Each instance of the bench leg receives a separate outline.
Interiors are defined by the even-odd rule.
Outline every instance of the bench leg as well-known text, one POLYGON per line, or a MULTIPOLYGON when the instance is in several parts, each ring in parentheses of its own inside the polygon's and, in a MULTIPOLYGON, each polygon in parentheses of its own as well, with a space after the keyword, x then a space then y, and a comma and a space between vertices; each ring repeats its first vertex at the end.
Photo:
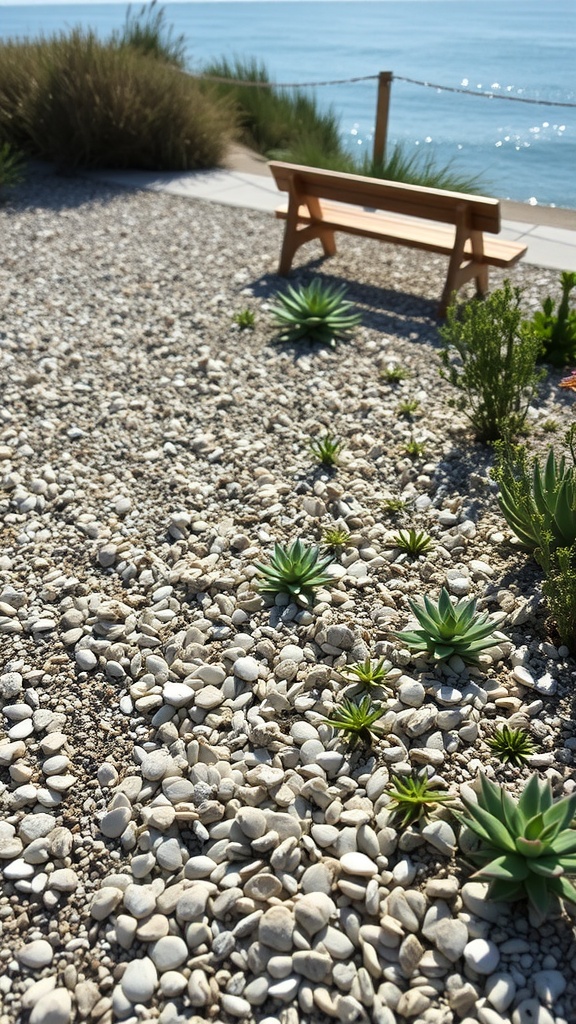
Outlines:
POLYGON ((329 257, 334 256, 336 252, 336 244, 334 231, 322 229, 319 236, 325 257, 329 257))
POLYGON ((488 265, 482 265, 478 270, 475 280, 476 280, 476 292, 478 298, 484 298, 488 292, 488 274, 489 270, 488 265))
POLYGON ((334 231, 320 227, 316 224, 311 224, 298 229, 287 224, 281 251, 278 273, 282 276, 287 276, 290 270, 294 256, 300 246, 316 238, 320 240, 325 256, 331 256, 335 254, 336 250, 334 231))

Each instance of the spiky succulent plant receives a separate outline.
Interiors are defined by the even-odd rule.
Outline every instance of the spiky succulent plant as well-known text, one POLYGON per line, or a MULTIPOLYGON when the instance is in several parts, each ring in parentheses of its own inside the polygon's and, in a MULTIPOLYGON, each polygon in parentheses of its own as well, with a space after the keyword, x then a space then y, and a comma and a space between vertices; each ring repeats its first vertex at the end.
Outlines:
POLYGON ((382 658, 376 661, 368 658, 361 662, 349 665, 341 669, 341 674, 352 681, 360 682, 365 687, 371 687, 381 685, 392 667, 391 663, 382 658))
POLYGON ((350 535, 349 531, 342 527, 335 526, 325 529, 322 538, 324 545, 330 549, 334 549, 346 546, 350 539, 350 535))
POLYGON ((439 782, 429 780, 425 770, 417 774, 404 777, 392 776, 391 780, 392 788, 386 790, 390 800, 392 813, 399 818, 402 827, 406 827, 427 816, 430 809, 436 805, 449 802, 453 799, 450 793, 438 788, 439 782))
POLYGON ((531 777, 517 801, 505 788, 494 783, 481 774, 477 804, 470 796, 461 794, 467 814, 456 814, 462 825, 471 830, 480 840, 479 846, 465 856, 480 867, 473 877, 490 883, 489 896, 495 900, 514 901, 526 897, 538 922, 544 921, 551 908, 552 896, 576 904, 576 889, 566 876, 576 874, 576 829, 570 827, 576 813, 576 793, 554 802, 550 781, 540 780, 536 773, 531 777))
POLYGON ((506 724, 494 730, 486 742, 495 755, 504 763, 509 763, 515 766, 519 766, 524 763, 529 756, 534 753, 536 748, 534 743, 525 729, 517 728, 509 728, 506 724))
POLYGON ((344 446, 344 441, 328 432, 324 435, 312 438, 309 444, 310 451, 321 465, 332 467, 338 464, 340 454, 344 446))
POLYGON ((413 557, 417 557, 427 551, 432 542, 431 537, 423 531, 419 532, 412 528, 406 531, 402 530, 392 538, 394 545, 404 552, 413 557))
POLYGON ((312 604, 314 589, 330 582, 332 577, 324 571, 333 560, 332 555, 322 555, 317 545, 307 545, 299 539, 285 547, 276 542, 269 564, 254 563, 259 575, 262 579, 258 584, 258 588, 262 593, 285 594, 306 607, 312 604))
POLYGON ((374 736, 382 735, 382 730, 373 724, 383 715, 385 709, 380 705, 375 705, 369 696, 365 695, 358 702, 348 698, 343 699, 341 703, 335 707, 331 716, 322 721, 347 735, 351 747, 360 742, 370 746, 374 736))
POLYGON ((497 641, 493 634, 496 624, 488 618, 488 612, 476 613, 476 599, 453 602, 446 588, 442 588, 439 598, 435 603, 425 595, 422 605, 409 600, 410 607, 420 625, 419 629, 394 632, 395 636, 402 641, 415 653, 429 653, 435 661, 441 661, 457 653, 466 663, 475 664, 480 651, 495 646, 497 641))
POLYGON ((305 340, 334 347, 341 340, 347 340, 356 326, 361 322, 361 315, 354 311, 353 303, 345 299, 346 291, 345 287, 335 287, 316 279, 309 285, 296 287, 288 286, 286 293, 279 293, 277 297, 278 305, 271 307, 271 312, 281 330, 281 338, 290 342, 296 342, 305 340))
POLYGON ((533 551, 541 548, 545 537, 549 538, 550 550, 572 546, 576 540, 576 429, 573 425, 564 440, 571 452, 572 463, 567 465, 565 454, 557 460, 554 450, 550 449, 543 468, 537 458, 529 465, 525 447, 502 444, 496 445, 497 464, 492 473, 499 486, 498 503, 507 523, 525 547, 533 551))

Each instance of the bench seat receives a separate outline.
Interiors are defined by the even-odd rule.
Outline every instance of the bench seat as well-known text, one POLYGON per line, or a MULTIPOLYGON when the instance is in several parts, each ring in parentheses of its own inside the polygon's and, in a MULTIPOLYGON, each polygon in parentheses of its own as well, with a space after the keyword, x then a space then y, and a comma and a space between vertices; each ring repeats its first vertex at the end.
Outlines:
POLYGON ((494 237, 500 232, 500 204, 493 198, 458 193, 273 161, 269 165, 280 191, 288 192, 289 202, 276 210, 276 216, 287 221, 279 265, 279 274, 289 274, 295 253, 300 246, 314 239, 320 240, 326 257, 336 253, 335 232, 373 238, 391 244, 398 244, 440 254, 450 258, 439 310, 441 316, 456 293, 467 281, 475 280, 477 293, 482 296, 488 290, 488 266, 505 268, 518 263, 528 248, 520 243, 494 237))

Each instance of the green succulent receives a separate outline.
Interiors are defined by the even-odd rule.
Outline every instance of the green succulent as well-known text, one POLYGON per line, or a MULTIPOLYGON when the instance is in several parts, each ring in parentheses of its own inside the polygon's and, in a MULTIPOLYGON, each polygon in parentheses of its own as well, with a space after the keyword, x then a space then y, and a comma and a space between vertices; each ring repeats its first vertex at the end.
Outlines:
POLYGON ((331 549, 342 547, 347 545, 350 539, 350 534, 346 529, 339 527, 332 527, 326 529, 322 535, 322 539, 325 546, 331 549))
POLYGON ((498 503, 507 523, 525 547, 534 552, 542 547, 544 534, 549 534, 551 538, 551 550, 561 547, 570 547, 576 540, 576 428, 573 424, 564 439, 571 452, 572 462, 567 465, 565 455, 557 460, 554 450, 550 449, 543 469, 536 458, 529 467, 525 447, 504 444, 496 445, 497 465, 492 472, 499 485, 498 503))
POLYGON ((309 285, 296 287, 288 286, 286 293, 277 295, 279 305, 271 307, 271 312, 280 328, 282 339, 291 342, 296 342, 305 340, 334 347, 338 341, 347 340, 356 326, 361 322, 361 315, 353 310, 353 304, 345 299, 346 289, 325 284, 317 278, 309 285))
POLYGON ((406 442, 403 449, 406 454, 412 457, 418 457, 424 454, 425 448, 425 443, 416 441, 413 437, 410 440, 406 442))
POLYGON ((432 540, 430 536, 424 532, 418 532, 412 528, 408 531, 400 530, 399 533, 392 538, 394 545, 404 552, 414 557, 421 555, 430 547, 432 540))
POLYGON ((356 701, 345 697, 340 704, 336 706, 330 717, 323 719, 324 723, 346 734, 351 747, 361 742, 367 745, 372 743, 374 736, 383 735, 383 730, 373 724, 383 715, 384 711, 383 706, 374 704, 368 694, 356 701))
POLYGON ((406 827, 427 816, 431 807, 454 800, 451 794, 438 788, 439 782, 430 780, 424 771, 417 774, 405 777, 391 776, 392 789, 387 790, 391 805, 396 805, 391 808, 393 815, 399 817, 401 826, 406 827))
POLYGON ((367 657, 364 661, 349 665, 341 669, 341 674, 346 677, 353 677, 352 681, 359 681, 364 687, 369 687, 381 685, 393 665, 381 657, 377 662, 367 657))
POLYGON ((401 383, 403 380, 408 379, 411 375, 409 370, 404 367, 397 365, 392 365, 385 368, 380 371, 380 377, 388 383, 393 384, 401 383))
POLYGON ((408 399, 399 403, 396 410, 399 415, 409 417, 418 410, 420 403, 418 399, 408 399))
POLYGON ((521 766, 530 755, 534 753, 536 748, 527 731, 521 728, 511 729, 506 725, 496 729, 486 742, 495 755, 504 763, 509 763, 515 766, 521 766))
POLYGON ((461 796, 468 814, 457 814, 459 821, 479 837, 480 846, 466 856, 481 867, 473 877, 490 883, 489 896, 495 900, 514 901, 526 897, 538 921, 543 922, 550 910, 553 896, 576 904, 576 889, 566 876, 576 874, 576 830, 570 827, 576 813, 576 793, 555 802, 549 781, 540 780, 536 773, 531 777, 517 801, 502 787, 492 782, 481 773, 478 802, 467 796, 461 796))
POLYGON ((410 607, 420 625, 420 629, 395 632, 393 634, 416 653, 427 653, 432 655, 435 661, 441 661, 455 654, 459 655, 466 663, 475 664, 480 651, 495 646, 497 642, 493 634, 495 623, 489 620, 487 612, 476 613, 476 599, 462 600, 453 603, 447 590, 442 588, 439 598, 435 603, 425 596, 421 605, 409 600, 410 607))
POLYGON ((253 329, 255 324, 255 313, 246 307, 234 315, 233 319, 235 324, 241 329, 253 329))
POLYGON ((313 593, 316 588, 332 581, 332 577, 324 571, 333 560, 331 555, 321 555, 319 548, 315 545, 307 545, 300 540, 296 541, 286 547, 276 543, 269 564, 254 563, 258 573, 262 578, 257 587, 262 593, 285 594, 306 607, 313 603, 313 593))
POLYGON ((344 446, 344 442, 340 439, 330 433, 326 434, 312 439, 309 444, 310 451, 321 464, 325 466, 334 466, 338 464, 340 454, 344 446))

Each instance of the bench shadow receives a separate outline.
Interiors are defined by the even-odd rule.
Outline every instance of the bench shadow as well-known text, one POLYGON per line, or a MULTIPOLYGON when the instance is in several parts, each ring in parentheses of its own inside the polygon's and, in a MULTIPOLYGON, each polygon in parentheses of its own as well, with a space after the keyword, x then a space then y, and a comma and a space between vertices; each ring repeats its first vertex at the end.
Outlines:
POLYGON ((430 344, 430 329, 437 326, 437 300, 430 300, 414 294, 373 284, 366 284, 335 273, 326 272, 324 258, 318 258, 292 271, 289 277, 283 277, 274 272, 266 273, 249 283, 255 297, 265 300, 273 300, 289 286, 296 287, 309 284, 320 277, 327 286, 346 289, 346 299, 362 307, 362 326, 384 333, 392 333, 401 338, 406 337, 414 341, 430 344))

